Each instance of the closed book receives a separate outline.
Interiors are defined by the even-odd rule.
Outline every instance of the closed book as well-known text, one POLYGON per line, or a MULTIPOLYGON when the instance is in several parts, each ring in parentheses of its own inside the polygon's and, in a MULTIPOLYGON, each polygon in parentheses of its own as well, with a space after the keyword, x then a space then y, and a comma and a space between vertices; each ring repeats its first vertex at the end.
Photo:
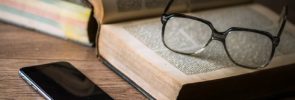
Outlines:
POLYGON ((47 34, 74 41, 82 44, 92 46, 95 42, 96 32, 98 28, 98 24, 92 15, 93 14, 92 5, 85 0, 1 0, 0 5, 0 20, 17 25, 23 27, 39 31, 47 34))

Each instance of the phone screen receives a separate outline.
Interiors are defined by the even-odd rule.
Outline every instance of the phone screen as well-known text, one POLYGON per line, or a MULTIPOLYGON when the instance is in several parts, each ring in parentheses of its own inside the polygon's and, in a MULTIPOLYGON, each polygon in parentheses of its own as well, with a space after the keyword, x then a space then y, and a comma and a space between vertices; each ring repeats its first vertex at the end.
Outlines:
POLYGON ((90 80, 78 70, 73 66, 69 63, 65 62, 58 62, 56 63, 46 64, 42 65, 27 67, 21 68, 19 74, 20 72, 21 77, 27 81, 34 88, 44 96, 48 99, 63 100, 67 99, 70 100, 82 100, 80 99, 86 100, 84 99, 91 100, 111 100, 113 99, 102 90, 98 87, 90 80))

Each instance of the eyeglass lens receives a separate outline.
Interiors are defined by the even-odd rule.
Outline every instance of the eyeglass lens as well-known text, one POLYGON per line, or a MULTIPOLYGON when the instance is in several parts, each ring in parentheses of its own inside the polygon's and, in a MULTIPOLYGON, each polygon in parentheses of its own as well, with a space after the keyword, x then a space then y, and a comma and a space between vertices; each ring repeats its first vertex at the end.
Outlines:
MULTIPOLYGON (((206 24, 200 21, 188 18, 176 17, 171 17, 166 24, 164 32, 164 41, 167 47, 173 50, 178 52, 190 54, 194 54, 200 52, 200 50, 203 50, 206 45, 211 38, 213 33, 211 28, 206 24)), ((230 31, 225 39, 225 47, 229 55, 234 62, 241 65, 255 67, 260 67, 267 64, 271 57, 272 47, 272 42, 270 38, 264 35, 257 33, 245 31, 230 31)))

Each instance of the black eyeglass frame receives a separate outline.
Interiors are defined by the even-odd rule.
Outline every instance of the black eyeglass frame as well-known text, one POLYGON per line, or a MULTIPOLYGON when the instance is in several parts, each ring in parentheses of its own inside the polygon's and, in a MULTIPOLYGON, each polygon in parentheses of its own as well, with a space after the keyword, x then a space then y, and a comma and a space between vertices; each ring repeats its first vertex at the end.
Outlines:
POLYGON ((246 28, 236 27, 232 27, 223 32, 221 32, 217 31, 211 22, 204 19, 193 16, 177 13, 167 13, 167 12, 169 9, 174 0, 170 0, 164 11, 164 12, 161 17, 162 27, 162 41, 165 47, 172 51, 180 54, 189 55, 193 55, 196 53, 186 53, 177 51, 169 47, 165 42, 164 38, 165 32, 165 28, 167 23, 170 19, 174 17, 191 19, 197 21, 201 22, 209 26, 212 31, 212 33, 211 37, 208 41, 203 48, 204 48, 209 45, 212 40, 217 40, 221 42, 223 42, 222 43, 227 55, 233 63, 239 66, 247 68, 254 69, 265 67, 270 63, 274 55, 276 47, 278 46, 280 41, 280 37, 284 29, 287 19, 287 6, 284 6, 283 10, 280 17, 280 25, 281 23, 279 30, 277 34, 279 35, 275 36, 274 36, 268 32, 259 30, 246 28), (271 40, 272 44, 272 48, 270 57, 265 65, 259 66, 254 66, 256 67, 251 66, 243 65, 236 62, 230 55, 227 48, 226 43, 225 41, 228 34, 234 31, 242 31, 255 33, 263 35, 267 37, 271 40))

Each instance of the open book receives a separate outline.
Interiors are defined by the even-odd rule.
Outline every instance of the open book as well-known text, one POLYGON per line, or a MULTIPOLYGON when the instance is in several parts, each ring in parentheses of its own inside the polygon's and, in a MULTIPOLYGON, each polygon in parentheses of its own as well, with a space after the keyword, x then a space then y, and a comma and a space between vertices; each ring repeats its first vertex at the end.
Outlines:
MULTIPOLYGON (((288 22, 281 37, 281 41, 275 52, 275 56, 270 65, 262 69, 249 69, 238 66, 232 63, 226 54, 222 44, 217 41, 212 42, 204 51, 197 55, 193 56, 184 55, 173 52, 166 48, 162 42, 161 37, 162 23, 161 25, 160 16, 165 6, 167 1, 163 0, 142 0, 140 1, 134 0, 122 2, 126 0, 94 0, 91 1, 95 8, 96 18, 102 22, 100 34, 97 43, 98 52, 108 65, 110 65, 110 68, 117 72, 146 95, 158 100, 169 100, 187 98, 194 96, 197 98, 199 93, 192 93, 190 92, 199 83, 236 76, 240 76, 249 73, 253 73, 267 69, 274 69, 279 66, 291 64, 295 62, 295 28, 293 24, 288 22), (187 85, 194 85, 188 89, 187 85), (152 17, 146 18, 149 16, 156 16, 152 17), (135 5, 140 7, 135 7, 135 5)), ((185 14, 196 16, 211 21, 218 30, 223 31, 231 27, 243 27, 268 31, 274 34, 278 22, 279 16, 267 8, 258 4, 252 3, 246 3, 252 0, 227 0, 228 2, 216 0, 204 1, 200 0, 177 1, 182 3, 175 3, 174 7, 172 11, 180 12, 188 10, 192 10, 192 12, 185 14)), ((236 95, 246 99, 252 99, 248 96, 241 96, 237 93, 236 95)), ((255 92, 247 94, 255 96, 255 92)), ((223 87, 230 90, 232 88, 223 87)), ((238 42, 240 40, 234 40, 238 42)))

